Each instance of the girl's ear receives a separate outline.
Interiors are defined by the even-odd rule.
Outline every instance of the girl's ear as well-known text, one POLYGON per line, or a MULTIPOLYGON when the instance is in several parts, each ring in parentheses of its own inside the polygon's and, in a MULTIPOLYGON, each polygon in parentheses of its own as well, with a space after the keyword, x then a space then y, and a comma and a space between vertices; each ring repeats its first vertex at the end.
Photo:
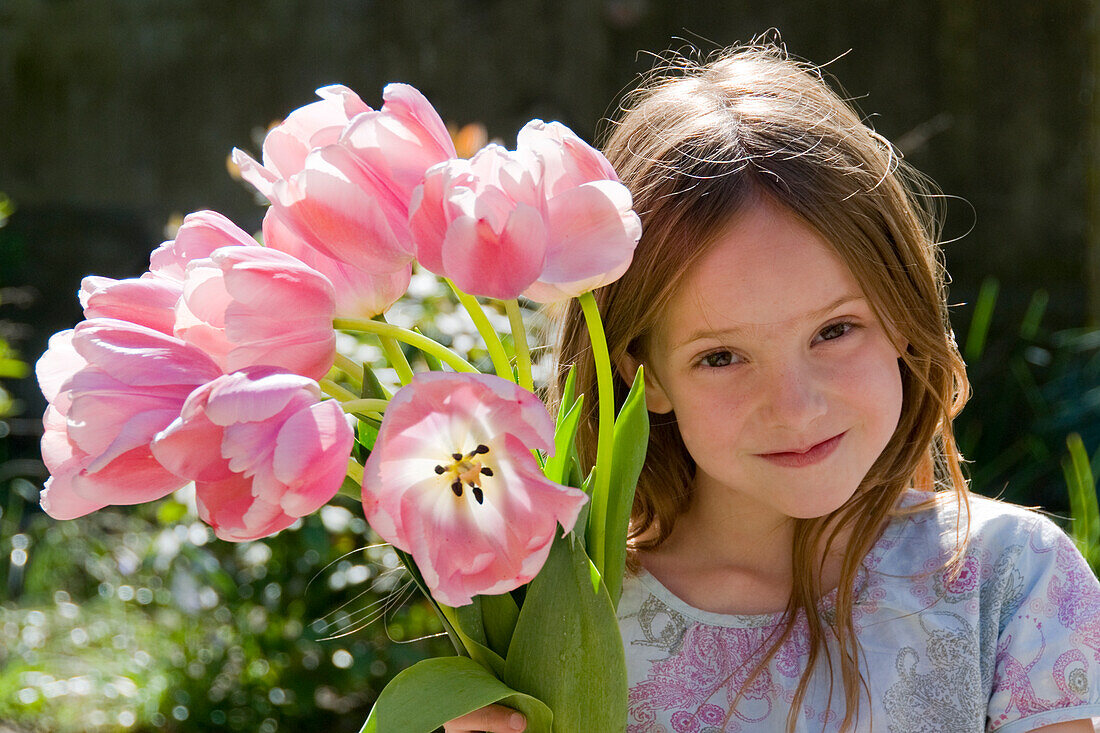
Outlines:
MULTIPOLYGON (((644 376, 644 383, 647 411, 655 413, 665 414, 672 411, 672 404, 653 370, 648 366, 643 370, 644 376)), ((636 374, 641 363, 628 353, 616 361, 616 369, 627 385, 633 384, 636 374)))

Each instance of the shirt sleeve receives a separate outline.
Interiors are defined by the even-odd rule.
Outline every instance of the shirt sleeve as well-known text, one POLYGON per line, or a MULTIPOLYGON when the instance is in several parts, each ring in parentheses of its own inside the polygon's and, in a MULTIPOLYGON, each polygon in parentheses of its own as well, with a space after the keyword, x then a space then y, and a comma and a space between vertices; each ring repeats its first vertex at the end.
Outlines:
POLYGON ((1007 566, 1000 576, 1007 579, 1002 585, 994 674, 988 708, 988 730, 1003 733, 1023 733, 1045 725, 1100 716, 1100 584, 1075 546, 1062 530, 1044 517, 1032 515, 1018 522, 1011 552, 1001 556, 1007 566))

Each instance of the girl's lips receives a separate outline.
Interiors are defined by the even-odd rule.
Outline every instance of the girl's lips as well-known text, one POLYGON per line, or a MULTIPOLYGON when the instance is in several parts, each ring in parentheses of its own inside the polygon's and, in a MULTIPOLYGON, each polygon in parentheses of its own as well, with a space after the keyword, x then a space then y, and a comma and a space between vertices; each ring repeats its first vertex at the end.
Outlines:
POLYGON ((761 457, 777 465, 787 467, 802 467, 812 465, 822 461, 834 452, 847 431, 813 446, 803 452, 782 452, 757 454, 761 457))

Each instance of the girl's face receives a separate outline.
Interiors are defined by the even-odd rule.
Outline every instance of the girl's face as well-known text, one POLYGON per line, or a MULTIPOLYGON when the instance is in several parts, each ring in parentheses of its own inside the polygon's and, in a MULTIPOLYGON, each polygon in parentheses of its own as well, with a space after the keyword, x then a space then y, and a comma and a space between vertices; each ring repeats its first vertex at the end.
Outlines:
POLYGON ((695 497, 737 501, 732 507, 770 511, 786 517, 809 518, 828 514, 848 500, 890 439, 898 423, 903 400, 898 354, 846 265, 814 230, 782 206, 763 200, 740 215, 688 275, 650 346, 646 362, 648 409, 674 413, 685 444, 696 463, 695 497))

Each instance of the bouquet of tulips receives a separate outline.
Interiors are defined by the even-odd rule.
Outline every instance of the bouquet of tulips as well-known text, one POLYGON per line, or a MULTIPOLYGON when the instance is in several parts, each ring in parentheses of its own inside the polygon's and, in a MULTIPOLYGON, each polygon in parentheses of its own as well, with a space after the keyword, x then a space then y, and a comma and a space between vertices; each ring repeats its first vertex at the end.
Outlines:
POLYGON ((469 159, 459 158, 445 125, 426 99, 411 86, 390 84, 377 111, 342 85, 318 89, 321 100, 296 110, 266 135, 261 163, 238 150, 232 155, 243 177, 270 201, 259 242, 220 214, 204 210, 187 216, 175 237, 152 252, 149 271, 133 279, 84 278, 79 293, 86 321, 53 336, 36 370, 48 403, 41 453, 51 473, 40 500, 53 518, 74 518, 107 506, 153 501, 193 482, 199 514, 223 540, 245 541, 278 532, 343 492, 361 497, 367 522, 395 550, 438 613, 459 655, 425 660, 403 671, 383 690, 362 730, 425 733, 480 706, 500 701, 526 713, 532 733, 622 730, 626 716, 626 671, 615 614, 624 569, 627 520, 649 430, 639 378, 616 417, 608 352, 592 291, 624 273, 642 231, 629 194, 603 156, 559 123, 529 122, 518 134, 516 151, 489 144, 469 159), (542 303, 578 297, 591 333, 600 394, 578 395, 567 381, 555 417, 535 394, 519 296, 542 303), (414 264, 444 278, 482 335, 496 375, 481 373, 461 356, 419 332, 388 323, 383 314, 407 291, 414 264), (400 384, 386 385, 371 368, 337 351, 337 330, 375 335, 400 384), (598 400, 599 436, 595 466, 581 466, 574 440, 585 399, 598 400), (483 309, 485 298, 502 302, 513 332, 510 354, 483 309), (414 374, 410 355, 429 368, 414 374))

